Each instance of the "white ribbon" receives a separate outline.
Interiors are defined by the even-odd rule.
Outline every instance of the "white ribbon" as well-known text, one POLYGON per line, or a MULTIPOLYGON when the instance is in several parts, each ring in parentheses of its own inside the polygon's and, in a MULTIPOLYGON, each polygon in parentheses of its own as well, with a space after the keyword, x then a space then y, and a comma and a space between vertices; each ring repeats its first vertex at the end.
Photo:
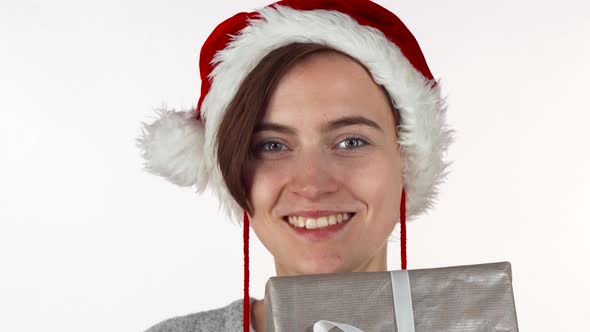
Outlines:
MULTIPOLYGON (((391 281, 395 311, 395 319, 398 332, 415 332, 415 327, 414 323, 413 310, 409 277, 407 270, 402 270, 398 271, 390 271, 391 281)), ((363 332, 363 331, 353 326, 346 324, 324 320, 318 320, 313 327, 313 332, 329 332, 332 328, 336 327, 340 329, 344 332, 363 332)))
POLYGON ((408 270, 390 271, 392 284, 393 296, 395 311, 395 319, 398 332, 415 332, 413 308, 408 270))

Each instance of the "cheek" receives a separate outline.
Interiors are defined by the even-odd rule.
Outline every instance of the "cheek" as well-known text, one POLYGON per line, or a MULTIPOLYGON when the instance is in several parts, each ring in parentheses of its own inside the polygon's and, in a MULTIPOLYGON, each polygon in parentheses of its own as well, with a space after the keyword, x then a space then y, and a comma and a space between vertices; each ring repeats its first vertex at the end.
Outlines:
POLYGON ((284 181, 288 178, 289 170, 278 162, 268 163, 262 163, 262 162, 252 166, 250 174, 250 191, 249 195, 254 211, 254 216, 259 216, 269 214, 273 206, 277 200, 284 185, 284 181))
POLYGON ((401 165, 399 156, 395 154, 379 153, 370 157, 371 162, 364 161, 356 167, 349 167, 345 170, 347 175, 346 186, 356 198, 364 203, 367 209, 367 224, 384 223, 376 228, 386 227, 390 227, 399 211, 403 183, 401 165))
POLYGON ((364 158, 359 158, 348 163, 342 163, 338 171, 341 175, 338 177, 345 178, 347 183, 351 183, 350 187, 357 191, 363 192, 364 195, 375 196, 381 195, 385 192, 391 192, 395 190, 394 186, 401 185, 402 175, 400 157, 394 153, 386 153, 379 151, 368 155, 364 158))
POLYGON ((250 199, 253 209, 253 214, 250 220, 250 224, 260 241, 271 254, 276 257, 288 257, 290 245, 286 244, 282 237, 276 235, 281 233, 282 222, 278 222, 277 217, 272 214, 275 207, 284 187, 284 183, 288 177, 288 172, 286 165, 282 165, 276 162, 270 163, 265 162, 263 165, 259 164, 252 168, 250 175, 250 199))

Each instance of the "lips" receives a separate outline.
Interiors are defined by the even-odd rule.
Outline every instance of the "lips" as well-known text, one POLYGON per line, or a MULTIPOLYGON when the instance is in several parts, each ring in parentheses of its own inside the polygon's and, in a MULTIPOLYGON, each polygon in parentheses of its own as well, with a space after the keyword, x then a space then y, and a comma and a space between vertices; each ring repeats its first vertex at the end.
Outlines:
POLYGON ((313 228, 309 229, 305 227, 298 227, 294 226, 285 219, 287 226, 295 235, 299 236, 308 241, 318 241, 327 240, 334 237, 340 233, 352 222, 354 222, 354 214, 350 214, 353 216, 346 220, 336 224, 318 228, 313 228))
POLYGON ((341 212, 343 213, 335 213, 319 216, 317 217, 296 215, 290 216, 285 217, 285 220, 291 225, 296 228, 312 230, 313 229, 320 229, 335 225, 340 224, 350 219, 353 215, 353 213, 341 212))
POLYGON ((345 229, 350 223, 356 214, 349 212, 314 212, 310 213, 306 213, 307 216, 296 215, 283 217, 285 222, 294 233, 310 241, 324 241, 334 237, 345 229))

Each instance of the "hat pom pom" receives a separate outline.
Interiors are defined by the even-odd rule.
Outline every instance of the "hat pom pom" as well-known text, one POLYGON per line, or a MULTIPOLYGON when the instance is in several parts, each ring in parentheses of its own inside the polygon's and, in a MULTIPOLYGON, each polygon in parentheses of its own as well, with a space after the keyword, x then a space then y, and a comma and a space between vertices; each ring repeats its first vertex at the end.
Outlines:
POLYGON ((142 123, 141 135, 136 142, 144 160, 144 169, 150 173, 161 176, 173 183, 180 186, 196 186, 198 191, 204 190, 207 184, 208 176, 203 156, 203 152, 205 141, 205 129, 202 121, 197 119, 196 108, 188 111, 176 111, 163 108, 157 110, 157 119, 151 124, 142 123))

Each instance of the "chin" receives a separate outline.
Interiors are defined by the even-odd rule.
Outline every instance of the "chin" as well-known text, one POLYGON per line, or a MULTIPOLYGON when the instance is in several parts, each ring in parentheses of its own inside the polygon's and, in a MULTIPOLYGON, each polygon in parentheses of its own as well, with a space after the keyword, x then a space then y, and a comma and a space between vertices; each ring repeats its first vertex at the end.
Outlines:
POLYGON ((336 261, 332 260, 316 260, 312 261, 307 261, 305 265, 297 269, 298 273, 296 273, 302 275, 309 274, 325 274, 347 272, 351 272, 352 270, 348 268, 341 260, 336 261))

